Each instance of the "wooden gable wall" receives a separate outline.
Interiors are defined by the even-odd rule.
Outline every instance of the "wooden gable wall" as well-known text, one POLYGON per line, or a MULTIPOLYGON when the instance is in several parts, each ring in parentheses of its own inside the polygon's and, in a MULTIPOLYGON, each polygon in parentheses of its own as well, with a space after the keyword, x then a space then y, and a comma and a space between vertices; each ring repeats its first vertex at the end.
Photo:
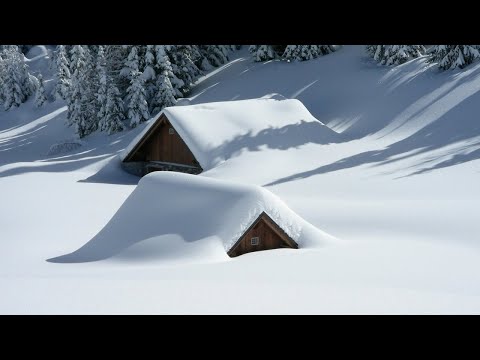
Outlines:
POLYGON ((229 257, 234 257, 251 252, 281 248, 291 248, 295 249, 298 248, 298 244, 285 233, 264 211, 237 242, 228 253, 229 257), (258 245, 252 245, 252 238, 258 237, 258 245))
POLYGON ((184 141, 173 127, 170 122, 163 113, 161 118, 158 122, 145 137, 145 138, 140 141, 138 146, 126 160, 129 161, 154 161, 167 162, 193 166, 199 166, 198 162, 184 141))

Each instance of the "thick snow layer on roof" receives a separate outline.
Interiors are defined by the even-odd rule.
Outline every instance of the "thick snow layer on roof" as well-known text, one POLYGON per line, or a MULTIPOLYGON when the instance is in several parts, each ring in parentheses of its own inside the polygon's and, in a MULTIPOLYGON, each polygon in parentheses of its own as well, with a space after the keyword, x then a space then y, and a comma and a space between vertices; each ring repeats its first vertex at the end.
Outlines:
MULTIPOLYGON (((166 235, 175 235, 169 240, 181 238, 187 243, 207 240, 205 247, 209 249, 206 258, 213 256, 223 259, 227 257, 226 253, 262 212, 266 212, 301 248, 318 246, 332 237, 316 228, 294 212, 278 197, 262 187, 174 172, 155 172, 143 177, 137 187, 106 226, 89 242, 75 252, 52 260, 60 262, 78 262, 99 260, 107 258, 140 241, 166 235)), ((174 251, 170 248, 173 253, 186 250, 182 244, 182 250, 174 251)), ((168 237, 157 240, 169 241, 168 237)))
MULTIPOLYGON (((297 99, 286 99, 279 95, 256 99, 208 103, 193 105, 167 107, 163 111, 192 152, 204 170, 212 168, 224 161, 245 151, 258 151, 262 145, 269 147, 282 148, 282 144, 290 143, 293 138, 306 139, 311 142, 328 143, 338 139, 338 134, 313 117, 303 104, 297 99)), ((133 141, 122 154, 122 161, 159 118, 158 114, 133 141)))

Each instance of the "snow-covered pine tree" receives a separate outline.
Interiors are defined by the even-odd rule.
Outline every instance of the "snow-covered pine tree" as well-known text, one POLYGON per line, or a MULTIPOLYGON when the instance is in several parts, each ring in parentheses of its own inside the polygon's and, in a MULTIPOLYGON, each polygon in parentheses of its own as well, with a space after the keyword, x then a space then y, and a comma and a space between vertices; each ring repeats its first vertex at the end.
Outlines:
POLYGON ((57 100, 60 99, 67 100, 69 94, 71 83, 71 74, 69 68, 69 62, 65 48, 66 47, 62 45, 58 45, 57 48, 55 61, 56 65, 56 83, 54 91, 54 95, 57 100))
POLYGON ((5 67, 4 75, 2 81, 3 84, 2 89, 2 94, 4 109, 8 110, 12 107, 16 107, 20 106, 22 102, 24 102, 26 98, 21 87, 21 83, 18 78, 18 74, 15 69, 15 65, 13 59, 7 56, 4 62, 4 69, 5 67))
POLYGON ((147 46, 145 45, 136 45, 137 50, 138 62, 138 68, 141 73, 143 73, 145 69, 146 63, 145 64, 147 46))
POLYGON ((157 74, 162 74, 165 70, 168 75, 171 84, 174 90, 175 97, 183 97, 181 90, 185 85, 183 81, 176 76, 173 71, 172 65, 168 56, 165 50, 165 45, 155 45, 156 64, 157 74))
POLYGON ((130 79, 130 85, 127 90, 127 94, 126 99, 128 111, 128 117, 130 120, 130 126, 135 127, 141 123, 149 119, 148 104, 146 100, 146 92, 144 86, 145 81, 141 73, 138 68, 138 59, 137 48, 136 46, 132 46, 125 65, 128 72, 128 76, 130 79))
POLYGON ((376 61, 380 63, 384 61, 384 57, 386 45, 366 45, 365 49, 368 55, 374 59, 376 61))
POLYGON ((318 47, 318 55, 326 55, 336 51, 336 49, 334 45, 314 45, 318 47))
POLYGON ((198 45, 186 45, 187 50, 188 48, 188 53, 191 60, 195 65, 200 73, 201 73, 201 67, 197 64, 201 64, 201 63, 203 59, 203 55, 200 50, 200 46, 198 45))
POLYGON ((96 114, 98 123, 99 123, 99 128, 101 128, 101 124, 105 116, 107 96, 107 83, 106 62, 103 45, 99 45, 96 62, 96 74, 98 85, 95 97, 97 104, 97 108, 98 110, 96 114))
POLYGON ((81 102, 83 82, 81 80, 84 72, 85 64, 85 51, 81 45, 76 45, 71 48, 70 59, 71 57, 70 68, 72 74, 71 79, 70 96, 67 98, 68 102, 67 121, 67 125, 72 126, 76 123, 80 116, 82 116, 82 104, 81 102))
POLYGON ((204 70, 209 70, 212 66, 216 67, 220 66, 228 61, 229 45, 200 45, 198 46, 201 56, 201 62, 196 65, 204 70))
MULTIPOLYGON (((3 56, 3 50, 1 46, 0 47, 0 84, 3 84, 6 75, 5 62, 3 56)), ((0 85, 0 104, 2 107, 4 102, 3 85, 0 85)))
POLYGON ((85 92, 83 93, 84 101, 85 101, 86 121, 80 124, 82 133, 87 135, 98 129, 98 122, 97 113, 99 109, 96 96, 99 86, 99 80, 96 71, 96 54, 98 50, 97 46, 84 46, 85 50, 85 68, 86 72, 83 79, 85 92))
MULTIPOLYGON (((164 49, 171 62, 173 74, 179 79, 183 81, 183 86, 180 88, 176 88, 183 95, 181 96, 188 94, 194 81, 203 73, 195 64, 192 59, 192 54, 194 53, 194 49, 192 49, 192 45, 165 45, 164 49)), ((176 84, 172 82, 172 84, 175 88, 176 84)))
POLYGON ((416 58, 422 56, 425 52, 426 50, 424 45, 402 45, 409 56, 411 58, 416 58))
POLYGON ((404 63, 409 60, 421 56, 425 49, 423 45, 367 45, 366 48, 367 54, 380 64, 389 66, 392 65, 398 65, 404 63))
POLYGON ((174 94, 174 90, 169 78, 166 69, 161 73, 160 73, 157 79, 157 92, 156 96, 153 100, 153 113, 157 113, 166 107, 175 105, 176 101, 174 94))
POLYGON ((99 125, 101 131, 106 131, 110 136, 110 134, 124 130, 126 127, 123 121, 125 119, 124 112, 124 104, 122 98, 118 89, 115 83, 113 76, 109 75, 106 80, 107 88, 106 100, 105 107, 104 115, 99 125))
POLYGON ((107 45, 104 49, 105 53, 107 72, 108 75, 113 77, 120 93, 124 96, 129 85, 129 79, 125 76, 121 75, 122 70, 124 67, 126 59, 129 53, 128 52, 126 46, 120 45, 107 45))
POLYGON ((141 123, 146 121, 149 119, 148 104, 146 100, 146 95, 144 85, 144 80, 141 73, 137 70, 132 73, 132 78, 130 87, 127 90, 128 114, 130 121, 130 126, 135 127, 141 123))
POLYGON ((254 60, 254 61, 259 62, 270 60, 275 58, 275 52, 272 47, 271 45, 250 45, 249 50, 254 60))
POLYGON ((147 45, 145 49, 144 60, 144 68, 142 72, 142 75, 145 81, 145 86, 146 96, 147 102, 151 105, 155 96, 156 96, 157 90, 156 79, 157 77, 155 69, 155 58, 154 51, 155 53, 154 45, 147 45))
POLYGON ((71 66, 73 70, 71 88, 71 94, 68 105, 67 124, 75 127, 75 131, 81 138, 91 133, 97 129, 97 120, 95 108, 95 93, 92 84, 93 79, 92 69, 94 69, 93 60, 89 50, 86 46, 78 45, 72 46, 71 57, 72 61, 71 66))
POLYGON ((2 51, 3 67, 2 86, 2 95, 4 108, 7 110, 12 107, 17 107, 27 99, 33 92, 35 88, 33 79, 28 71, 28 67, 25 63, 24 56, 15 45, 4 45, 2 51))
POLYGON ((313 59, 319 56, 325 55, 335 51, 334 45, 287 45, 283 53, 282 58, 289 60, 304 61, 313 59))
POLYGON ((133 71, 140 71, 139 67, 138 50, 138 46, 134 45, 122 45, 126 51, 125 55, 123 59, 123 65, 119 73, 119 76, 124 79, 125 79, 127 86, 125 87, 125 91, 131 84, 132 77, 133 71))
POLYGON ((300 60, 299 57, 300 48, 299 45, 287 45, 283 54, 282 57, 283 58, 287 60, 300 60))
POLYGON ((402 64, 411 59, 421 56, 425 49, 423 45, 385 45, 385 49, 383 57, 381 64, 389 66, 392 65, 398 65, 402 64))
POLYGON ((480 45, 435 45, 431 52, 431 62, 436 62, 441 70, 453 69, 458 68, 462 69, 472 63, 477 59, 480 58, 480 45))
POLYGON ((38 82, 35 97, 35 103, 37 107, 39 107, 43 106, 47 99, 46 98, 46 97, 43 78, 42 74, 39 74, 37 77, 38 82))

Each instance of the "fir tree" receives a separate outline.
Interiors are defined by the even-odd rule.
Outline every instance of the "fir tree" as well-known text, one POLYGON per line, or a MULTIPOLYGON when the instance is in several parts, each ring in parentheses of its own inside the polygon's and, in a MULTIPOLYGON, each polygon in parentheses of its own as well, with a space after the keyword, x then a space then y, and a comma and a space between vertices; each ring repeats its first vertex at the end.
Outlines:
POLYGON ((300 45, 287 45, 284 52, 282 56, 284 59, 291 60, 304 60, 299 57, 300 51, 300 45))
POLYGON ((5 66, 6 68, 4 57, 4 52, 2 48, 2 46, 0 46, 0 105, 4 106, 3 105, 4 101, 4 90, 3 85, 5 81, 6 75, 6 71, 5 66))
POLYGON ((184 86, 184 82, 177 77, 173 72, 172 66, 168 56, 165 50, 165 45, 155 45, 156 61, 156 68, 158 74, 163 74, 165 71, 168 75, 169 80, 174 90, 175 97, 181 97, 183 93, 179 90, 184 86))
POLYGON ((98 119, 97 114, 99 109, 98 106, 98 102, 96 96, 99 86, 99 80, 96 71, 96 61, 95 54, 97 50, 97 46, 85 46, 85 72, 83 79, 84 85, 83 100, 85 104, 85 116, 84 121, 78 124, 79 131, 85 136, 97 130, 98 126, 98 119))
POLYGON ((5 70, 6 75, 3 81, 3 85, 2 89, 3 95, 3 103, 5 110, 9 110, 12 107, 18 107, 24 102, 26 97, 22 89, 18 74, 15 70, 15 66, 13 62, 12 62, 7 59, 5 66, 5 70))
POLYGON ((318 51, 319 55, 326 55, 336 51, 336 49, 334 45, 315 45, 318 47, 318 51))
POLYGON ((38 82, 35 97, 35 103, 37 107, 39 107, 43 106, 46 100, 45 90, 44 86, 43 77, 40 73, 37 78, 38 82))
POLYGON ((366 45, 366 50, 367 54, 375 60, 375 61, 380 62, 384 60, 385 47, 387 46, 383 45, 366 45))
POLYGON ((421 56, 425 49, 423 45, 367 45, 366 48, 367 54, 380 64, 389 66, 394 65, 398 65, 402 64, 411 59, 421 56))
POLYGON ((60 99, 66 100, 69 95, 70 88, 71 84, 71 74, 69 68, 69 62, 65 48, 63 45, 58 45, 57 49, 55 61, 56 67, 56 83, 54 91, 54 95, 57 100, 60 99))
POLYGON ((124 130, 126 128, 123 122, 125 118, 124 113, 124 104, 119 91, 116 85, 112 76, 107 76, 107 88, 105 108, 104 115, 99 125, 100 129, 110 134, 124 130))
POLYGON ((145 81, 145 86, 146 96, 147 102, 151 104, 155 96, 157 91, 156 78, 157 77, 155 69, 155 64, 154 45, 147 45, 145 50, 144 59, 144 63, 145 65, 143 71, 143 77, 145 81))
POLYGON ((91 82, 93 77, 91 71, 93 67, 93 60, 89 49, 81 45, 75 45, 72 49, 71 57, 72 61, 71 66, 73 70, 72 81, 72 87, 71 94, 68 105, 67 124, 75 126, 75 131, 81 138, 91 133, 97 129, 97 119, 95 109, 95 100, 91 82))
MULTIPOLYGON (((314 59, 320 56, 328 54, 335 51, 335 47, 332 45, 287 45, 282 55, 283 59, 300 61, 304 61, 314 59)), ((278 46, 280 51, 280 46, 278 46)))
POLYGON ((134 68, 136 70, 134 71, 139 71, 138 56, 138 51, 137 46, 125 45, 124 44, 124 48, 127 50, 127 54, 123 61, 124 61, 123 66, 121 70, 119 75, 127 79, 129 84, 131 82, 132 78, 132 72, 134 68))
POLYGON ((126 62, 125 68, 127 69, 130 80, 130 85, 127 90, 127 94, 126 98, 128 110, 128 116, 130 120, 130 126, 135 127, 141 123, 149 119, 148 104, 146 100, 146 92, 144 86, 145 81, 141 73, 138 68, 138 59, 137 48, 136 46, 132 46, 126 62))
POLYGON ((106 63, 103 46, 99 46, 97 55, 96 68, 96 74, 97 78, 98 86, 95 96, 98 110, 96 116, 100 125, 105 116, 106 111, 107 91, 107 84, 106 63))
POLYGON ((125 65, 125 60, 129 54, 126 46, 120 45, 109 45, 104 48, 106 61, 106 72, 114 78, 120 94, 125 95, 127 89, 130 81, 127 76, 122 75, 122 71, 125 65))
POLYGON ((205 70, 209 70, 212 66, 216 67, 220 66, 228 61, 228 54, 229 50, 227 45, 199 45, 198 47, 201 55, 200 62, 201 63, 197 63, 197 66, 205 70))
POLYGON ((24 57, 16 45, 5 45, 2 50, 3 73, 2 76, 2 96, 4 108, 7 110, 12 107, 17 107, 27 99, 33 92, 35 86, 33 79, 29 73, 28 68, 24 61, 24 57))
POLYGON ((174 94, 174 90, 167 73, 167 71, 165 71, 159 75, 157 79, 157 93, 153 103, 154 109, 154 113, 161 111, 162 109, 166 107, 175 105, 176 101, 174 94))
POLYGON ((384 58, 381 63, 388 66, 393 65, 398 65, 402 64, 411 59, 421 56, 425 49, 422 45, 387 45, 385 49, 384 58))
POLYGON ((193 49, 191 45, 166 45, 164 48, 172 66, 172 72, 178 79, 182 80, 183 84, 180 88, 175 87, 179 85, 172 82, 173 86, 179 91, 182 96, 188 94, 192 85, 198 77, 198 76, 202 74, 201 70, 196 66, 192 59, 193 49))
POLYGON ((458 68, 462 69, 472 63, 477 59, 480 58, 480 45, 435 45, 431 52, 431 62, 436 62, 441 70, 453 69, 458 68))
POLYGON ((141 123, 149 119, 148 104, 146 100, 146 95, 144 85, 144 80, 141 75, 142 74, 138 71, 132 73, 132 78, 130 87, 127 90, 128 112, 128 116, 130 120, 130 126, 135 127, 141 123))
POLYGON ((270 45, 251 45, 249 48, 249 52, 251 53, 254 60, 254 61, 258 62, 267 61, 275 58, 275 51, 274 51, 272 46, 270 45))

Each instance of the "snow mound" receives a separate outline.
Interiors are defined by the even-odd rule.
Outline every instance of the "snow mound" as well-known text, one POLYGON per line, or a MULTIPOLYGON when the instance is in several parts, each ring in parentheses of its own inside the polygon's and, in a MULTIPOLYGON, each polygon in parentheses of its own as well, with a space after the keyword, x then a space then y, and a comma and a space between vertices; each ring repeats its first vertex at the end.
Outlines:
POLYGON ((66 153, 73 151, 84 145, 83 141, 76 139, 72 139, 74 140, 66 140, 62 142, 54 144, 51 146, 47 154, 48 156, 66 153))
POLYGON ((284 96, 280 94, 276 93, 271 93, 273 94, 268 94, 264 96, 260 97, 263 99, 268 99, 280 100, 284 100, 288 99, 284 96))
POLYGON ((182 106, 189 105, 191 104, 191 100, 188 98, 178 98, 175 105, 178 106, 182 106))
MULTIPOLYGON (((314 117, 298 99, 286 99, 282 97, 281 101, 274 98, 265 98, 197 104, 193 105, 167 107, 162 111, 167 117, 190 149, 205 171, 216 166, 232 157, 240 155, 244 151, 259 151, 262 147, 273 148, 280 148, 295 139, 303 139, 303 143, 312 142, 325 144, 338 141, 339 135, 314 117)), ((121 155, 123 161, 140 140, 160 118, 161 113, 149 120, 148 124, 144 129, 129 145, 121 155)))
MULTIPOLYGON (((177 257, 179 245, 187 253, 190 245, 209 250, 202 252, 204 259, 227 260, 229 255, 225 254, 261 213, 265 212, 302 248, 319 246, 333 238, 304 220, 294 212, 278 197, 262 187, 174 172, 154 172, 142 178, 137 187, 106 226, 89 242, 73 253, 49 260, 53 262, 83 262, 100 260, 108 258, 143 240, 157 241, 160 248, 167 251, 177 257), (178 245, 179 238, 184 241, 178 245)), ((164 258, 168 258, 170 254, 165 254, 164 258)))
POLYGON ((46 56, 48 55, 48 51, 46 47, 42 45, 36 45, 29 49, 26 55, 27 60, 28 59, 32 59, 37 57, 46 56))

